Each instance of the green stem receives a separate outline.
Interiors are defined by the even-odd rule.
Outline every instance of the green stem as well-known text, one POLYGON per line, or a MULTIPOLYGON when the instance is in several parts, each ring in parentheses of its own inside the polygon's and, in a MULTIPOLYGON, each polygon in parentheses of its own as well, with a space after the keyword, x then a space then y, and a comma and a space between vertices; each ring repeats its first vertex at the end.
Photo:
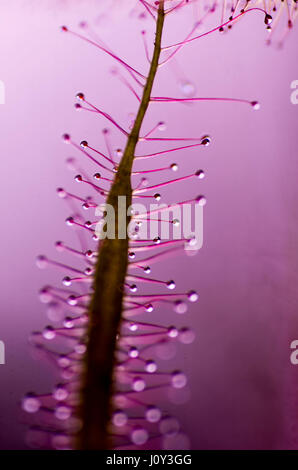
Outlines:
POLYGON ((89 328, 80 399, 78 413, 82 426, 76 437, 76 448, 83 450, 104 450, 112 447, 112 443, 108 436, 108 429, 113 406, 112 402, 116 345, 116 338, 121 326, 124 285, 128 263, 128 236, 124 239, 118 238, 118 224, 126 229, 130 221, 129 215, 122 220, 118 208, 118 196, 126 196, 127 208, 131 205, 132 196, 131 179, 131 171, 142 124, 149 105, 154 81, 157 73, 161 49, 161 43, 165 14, 163 0, 159 4, 154 51, 149 72, 144 89, 142 98, 133 128, 129 136, 123 156, 106 202, 114 207, 115 215, 115 239, 107 238, 100 242, 94 282, 94 291, 89 310, 89 328))

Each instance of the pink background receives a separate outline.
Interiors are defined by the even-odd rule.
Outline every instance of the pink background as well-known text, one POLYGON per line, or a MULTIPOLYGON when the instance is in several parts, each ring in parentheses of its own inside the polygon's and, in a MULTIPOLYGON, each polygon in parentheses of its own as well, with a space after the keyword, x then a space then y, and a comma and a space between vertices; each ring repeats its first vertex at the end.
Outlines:
MULTIPOLYGON (((203 192, 208 200, 204 214, 204 246, 196 257, 180 256, 155 269, 156 277, 171 278, 174 271, 178 290, 194 288, 200 293, 200 301, 182 318, 169 311, 164 312, 164 324, 191 325, 198 335, 195 344, 179 349, 177 365, 182 366, 189 376, 191 397, 187 404, 175 409, 195 449, 264 449, 297 448, 295 391, 298 369, 290 364, 290 342, 298 338, 297 301, 298 262, 297 237, 297 181, 298 107, 290 103, 290 83, 298 77, 296 28, 288 38, 283 50, 264 46, 266 33, 261 15, 248 15, 227 35, 215 34, 189 46, 179 55, 179 70, 196 85, 197 96, 231 96, 260 100, 262 107, 257 113, 243 104, 203 103, 192 106, 173 104, 156 106, 149 115, 146 127, 164 119, 168 124, 167 136, 200 136, 207 133, 212 136, 212 145, 206 149, 192 150, 160 162, 180 161, 179 176, 202 167, 207 172, 206 181, 178 185, 169 192, 169 200, 181 200, 203 192)), ((92 20, 103 39, 139 69, 146 70, 140 34, 142 28, 150 29, 150 21, 138 21, 135 17, 96 21, 96 1, 87 7, 85 2, 74 5, 54 2, 14 1, 0 3, 0 79, 6 84, 6 104, 0 106, 1 131, 1 298, 0 339, 6 343, 6 365, 0 367, 0 448, 5 449, 24 449, 25 428, 19 406, 20 398, 28 391, 47 391, 55 381, 48 365, 33 358, 28 345, 30 331, 42 328, 48 321, 36 294, 42 285, 60 281, 63 274, 53 271, 38 271, 34 261, 37 254, 44 253, 59 259, 52 244, 56 240, 72 240, 72 231, 63 224, 69 209, 55 196, 55 187, 62 186, 74 190, 73 175, 65 169, 64 159, 76 153, 62 144, 60 135, 69 131, 77 141, 87 139, 100 149, 104 146, 100 130, 107 124, 99 117, 74 111, 73 105, 76 92, 83 90, 90 99, 127 127, 130 112, 136 111, 136 101, 109 72, 113 62, 97 50, 58 30, 61 23, 76 27, 80 20, 92 20)), ((162 69, 156 93, 174 96, 182 96, 176 78, 177 68, 162 69)), ((182 38, 190 23, 189 16, 178 16, 169 23, 168 43, 182 38)), ((113 147, 123 146, 122 137, 113 130, 113 147)))

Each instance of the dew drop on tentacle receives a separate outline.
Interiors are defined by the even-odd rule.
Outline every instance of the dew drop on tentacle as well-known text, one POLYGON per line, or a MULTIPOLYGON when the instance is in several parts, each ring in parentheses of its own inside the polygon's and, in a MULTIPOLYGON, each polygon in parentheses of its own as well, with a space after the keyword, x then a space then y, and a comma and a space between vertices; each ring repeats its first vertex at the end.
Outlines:
POLYGON ((189 98, 194 96, 196 92, 196 90, 195 86, 192 82, 188 81, 184 81, 180 82, 180 87, 181 91, 184 96, 189 98))
POLYGON ((191 329, 184 327, 186 328, 181 328, 179 332, 179 336, 178 337, 180 342, 184 344, 192 344, 195 339, 195 333, 191 329))
POLYGON ((147 372, 151 374, 155 373, 157 371, 157 367, 156 363, 152 360, 148 360, 145 365, 145 368, 146 372, 147 372))
POLYGON ((149 437, 148 431, 146 429, 138 427, 131 431, 131 439, 132 443, 136 445, 136 446, 140 446, 144 445, 147 441, 149 437))
POLYGON ((122 427, 126 425, 128 421, 128 418, 126 413, 121 410, 117 410, 113 413, 112 418, 112 422, 115 427, 122 427))
POLYGON ((191 290, 188 294, 188 298, 190 301, 191 302, 195 302, 197 301, 199 297, 197 293, 198 292, 196 292, 192 290, 192 292, 191 290))
POLYGON ((57 384, 53 392, 53 397, 58 401, 65 401, 67 398, 69 394, 64 384, 57 384))
POLYGON ((177 300, 174 304, 174 308, 175 312, 179 314, 183 314, 187 312, 188 308, 187 304, 184 302, 180 300, 177 300))
POLYGON ((260 103, 257 101, 253 101, 251 102, 251 106, 252 106, 254 110, 259 110, 260 108, 260 103))
POLYGON ((62 404, 60 404, 56 407, 55 412, 55 416, 58 420, 65 421, 69 419, 71 417, 72 411, 70 407, 62 404))
POLYGON ((168 332, 167 333, 170 338, 174 338, 178 337, 179 332, 178 331, 176 327, 172 326, 168 328, 168 332))
POLYGON ((265 17, 264 22, 266 25, 270 25, 271 24, 273 20, 272 16, 266 13, 265 17))
POLYGON ((207 135, 203 137, 202 137, 201 141, 201 145, 206 147, 210 145, 211 141, 210 137, 207 135))
POLYGON ((29 393, 23 398, 22 403, 22 409, 28 413, 37 413, 39 410, 41 406, 41 403, 39 399, 36 395, 32 393, 29 393))
POLYGON ((145 380, 143 378, 139 377, 135 377, 132 383, 132 389, 137 392, 141 392, 145 389, 146 385, 145 380))
POLYGON ((201 180, 205 178, 205 172, 202 170, 197 170, 195 174, 198 178, 198 179, 202 179, 201 180))
POLYGON ((48 267, 48 261, 47 257, 43 255, 39 255, 36 259, 36 264, 39 269, 46 269, 44 268, 48 267))
POLYGON ((172 373, 171 382, 173 387, 179 389, 185 387, 185 386, 187 383, 187 379, 185 375, 185 374, 180 371, 176 371, 172 373))
POLYGON ((51 326, 47 326, 43 331, 43 337, 47 340, 52 340, 56 337, 56 333, 53 327, 51 326))
POLYGON ((146 420, 151 423, 156 423, 160 421, 162 414, 161 410, 158 408, 154 406, 150 406, 146 409, 145 416, 146 420))
POLYGON ((175 289, 176 286, 174 281, 172 280, 168 281, 166 284, 168 289, 172 290, 175 289))

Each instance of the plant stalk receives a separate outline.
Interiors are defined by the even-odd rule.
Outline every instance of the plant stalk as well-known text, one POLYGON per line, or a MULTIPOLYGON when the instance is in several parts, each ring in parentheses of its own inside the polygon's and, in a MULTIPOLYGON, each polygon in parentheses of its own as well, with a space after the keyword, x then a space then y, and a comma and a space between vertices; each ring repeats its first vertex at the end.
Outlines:
POLYGON ((161 49, 161 42, 165 16, 164 1, 161 0, 159 4, 153 56, 134 126, 128 138, 125 150, 106 202, 114 207, 115 215, 115 239, 107 238, 100 241, 93 287, 94 291, 89 308, 89 323, 87 337, 87 351, 84 359, 78 416, 82 424, 76 438, 75 447, 80 450, 103 450, 111 448, 113 444, 109 436, 109 425, 113 409, 114 375, 116 356, 116 344, 121 325, 124 285, 128 264, 128 239, 127 234, 124 239, 119 238, 119 227, 127 233, 127 227, 130 221, 129 215, 122 219, 118 207, 118 196, 126 196, 126 207, 130 207, 132 199, 131 172, 137 144, 140 136, 140 132, 150 101, 154 81, 157 73, 161 49))

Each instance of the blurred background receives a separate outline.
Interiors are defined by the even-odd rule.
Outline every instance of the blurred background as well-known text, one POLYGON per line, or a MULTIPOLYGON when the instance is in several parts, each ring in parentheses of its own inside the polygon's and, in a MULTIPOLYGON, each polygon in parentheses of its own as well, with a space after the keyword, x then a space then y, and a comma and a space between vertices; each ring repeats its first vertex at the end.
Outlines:
MULTIPOLYGON (((243 104, 206 102, 193 105, 161 104, 151 108, 145 124, 147 130, 158 121, 166 121, 167 129, 162 136, 192 136, 211 135, 212 143, 208 148, 191 150, 164 158, 161 163, 178 161, 180 176, 202 167, 207 173, 204 181, 183 183, 167 192, 168 202, 182 200, 201 192, 207 196, 207 204, 204 209, 204 245, 195 258, 182 255, 155 267, 156 278, 175 279, 179 291, 196 289, 201 299, 182 317, 167 309, 163 313, 165 324, 189 325, 196 331, 196 340, 191 346, 179 348, 176 361, 188 374, 190 394, 187 402, 174 407, 194 449, 273 449, 298 448, 297 403, 298 367, 290 363, 290 342, 298 337, 298 280, 297 131, 298 107, 290 102, 290 83, 298 78, 297 47, 298 30, 294 28, 281 49, 275 41, 270 47, 265 45, 267 35, 262 14, 248 14, 226 34, 215 33, 187 46, 170 66, 161 70, 156 86, 156 94, 182 97, 187 90, 198 96, 221 96, 247 98, 262 103, 258 112, 243 104)), ((44 306, 39 302, 38 291, 44 284, 59 283, 63 275, 52 269, 40 272, 35 265, 36 255, 43 253, 60 260, 53 245, 56 240, 72 241, 73 232, 64 222, 70 210, 54 193, 59 185, 75 192, 74 174, 66 169, 65 158, 80 155, 62 143, 61 135, 68 131, 78 143, 85 138, 98 149, 103 149, 102 129, 108 123, 91 113, 75 112, 75 93, 81 92, 127 127, 136 109, 136 100, 111 73, 114 62, 93 47, 58 30, 63 23, 76 29, 81 21, 88 21, 96 33, 131 64, 145 71, 147 66, 140 31, 148 30, 148 43, 152 44, 152 25, 149 18, 142 18, 123 3, 121 9, 108 7, 97 1, 59 2, 17 0, 13 2, 2 1, 0 8, 0 78, 6 86, 6 103, 0 106, 1 166, 1 285, 0 339, 6 343, 6 364, 0 366, 0 449, 25 449, 26 423, 20 409, 20 399, 27 391, 44 392, 52 389, 56 377, 48 364, 34 358, 28 340, 31 331, 41 329, 49 322, 44 306)), ((164 40, 166 45, 181 40, 193 24, 193 12, 189 10, 169 19, 164 40)), ((123 148, 124 140, 114 129, 111 134, 113 148, 123 148)))

